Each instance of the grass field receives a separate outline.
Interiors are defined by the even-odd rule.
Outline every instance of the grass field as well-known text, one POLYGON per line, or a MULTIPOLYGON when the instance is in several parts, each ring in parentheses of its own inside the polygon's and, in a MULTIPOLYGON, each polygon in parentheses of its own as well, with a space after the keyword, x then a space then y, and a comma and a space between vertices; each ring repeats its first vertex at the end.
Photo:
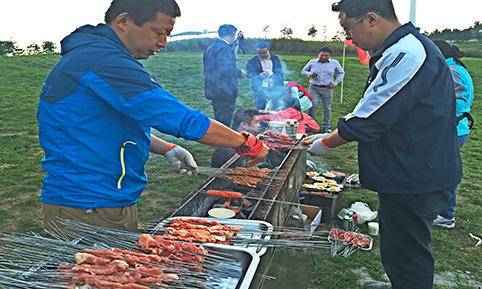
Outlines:
MULTIPOLYGON (((58 58, 55 54, 50 56, 0 57, 0 233, 41 231, 40 210, 38 199, 43 173, 40 164, 43 153, 38 144, 36 114, 38 95, 44 79, 58 58)), ((482 272, 481 265, 482 255, 480 247, 474 247, 475 241, 469 237, 469 233, 482 236, 482 182, 481 178, 482 154, 482 132, 478 129, 473 131, 470 140, 463 148, 464 178, 458 192, 457 228, 450 230, 435 229, 433 246, 436 263, 436 288, 477 288, 475 283, 482 283, 482 272)), ((203 98, 202 67, 201 54, 161 53, 146 62, 146 66, 163 86, 187 103, 212 115, 209 103, 203 98)), ((142 222, 157 220, 174 207, 180 200, 204 180, 201 176, 183 177, 170 173, 162 158, 155 156, 148 161, 147 171, 150 180, 140 203, 139 213, 142 222)), ((366 253, 359 253, 347 258, 330 258, 326 252, 312 253, 311 258, 312 279, 310 288, 344 289, 349 288, 358 288, 357 281, 359 277, 355 270, 362 270, 378 281, 384 279, 376 241, 376 249, 366 253)), ((352 110, 361 94, 367 74, 367 67, 359 64, 356 59, 350 58, 346 62, 345 94, 343 104, 339 100, 339 88, 335 93, 333 108, 333 122, 352 110)), ((334 168, 351 173, 357 172, 356 144, 350 144, 340 148, 324 161, 334 168)), ((472 113, 478 122, 477 127, 481 128, 482 116, 482 104, 477 97, 481 95, 482 59, 466 59, 466 63, 470 68, 476 87, 476 98, 472 113)), ((361 189, 346 191, 342 205, 347 206, 352 202, 359 200, 367 202, 373 210, 377 205, 377 194, 361 189)), ((310 57, 281 55, 291 73, 287 78, 307 84, 298 73, 310 57)), ((179 141, 191 150, 199 164, 208 165, 212 149, 196 143, 179 141)), ((248 80, 241 80, 238 106, 253 106, 248 80)), ((238 61, 243 67, 249 57, 243 54, 238 61)))

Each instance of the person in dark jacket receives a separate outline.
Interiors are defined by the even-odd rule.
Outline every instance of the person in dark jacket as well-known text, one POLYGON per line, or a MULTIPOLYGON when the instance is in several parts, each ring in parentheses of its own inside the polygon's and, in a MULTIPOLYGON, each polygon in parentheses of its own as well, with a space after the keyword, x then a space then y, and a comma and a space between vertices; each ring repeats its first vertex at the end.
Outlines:
POLYGON ((236 99, 238 95, 238 79, 246 76, 245 72, 237 67, 235 54, 232 46, 236 40, 236 34, 237 30, 235 26, 228 24, 224 24, 219 27, 218 32, 218 37, 208 47, 205 51, 203 57, 203 63, 205 83, 205 97, 211 101, 214 113, 214 118, 227 126, 231 125, 233 115, 235 107, 236 99))
POLYGON ((268 42, 259 42, 256 46, 257 54, 247 62, 246 68, 248 76, 251 82, 251 86, 254 94, 257 109, 264 110, 266 106, 268 99, 275 96, 274 93, 280 89, 277 88, 282 88, 284 79, 283 71, 281 62, 278 56, 270 53, 268 42))
POLYGON ((239 31, 237 35, 236 48, 235 50, 236 54, 244 54, 246 53, 245 46, 245 42, 244 33, 241 31, 239 31))
POLYGON ((113 0, 105 15, 105 24, 82 26, 61 41, 61 57, 44 82, 38 106, 39 141, 45 153, 41 163, 46 173, 41 190, 41 197, 44 225, 49 229, 57 219, 70 219, 99 226, 136 231, 137 227, 137 203, 147 182, 144 167, 150 152, 164 156, 169 160, 194 171, 196 164, 188 151, 157 137, 151 132, 152 128, 160 132, 210 145, 236 148, 238 154, 263 159, 268 150, 256 137, 247 133, 238 133, 207 117, 199 111, 189 108, 158 84, 137 59, 146 59, 166 46, 168 36, 173 28, 176 17, 180 16, 180 10, 175 0, 113 0))
POLYGON ((333 11, 339 12, 339 20, 348 37, 361 49, 375 51, 370 61, 370 72, 363 96, 352 112, 339 120, 336 131, 330 134, 317 135, 309 150, 310 154, 326 155, 335 147, 353 141, 358 141, 358 160, 362 187, 378 192, 379 200, 380 248, 382 264, 392 284, 367 283, 364 288, 429 289, 433 288, 434 262, 431 251, 432 223, 442 209, 446 207, 452 191, 461 179, 460 155, 457 148, 454 86, 451 74, 443 56, 433 42, 419 33, 412 23, 401 25, 397 19, 391 0, 343 0, 332 5, 333 11))

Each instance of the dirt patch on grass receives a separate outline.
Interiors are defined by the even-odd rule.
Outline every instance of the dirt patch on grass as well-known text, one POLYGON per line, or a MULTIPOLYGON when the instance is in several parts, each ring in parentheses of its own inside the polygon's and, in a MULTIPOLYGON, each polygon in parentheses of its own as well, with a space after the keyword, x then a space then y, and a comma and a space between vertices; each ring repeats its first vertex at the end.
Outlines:
POLYGON ((458 270, 454 272, 443 272, 439 274, 435 274, 434 279, 434 284, 442 288, 460 288, 460 286, 465 286, 478 289, 482 289, 482 280, 477 280, 476 276, 472 276, 471 272, 462 272, 458 270))
MULTIPOLYGON (((446 289, 459 288, 464 286, 476 289, 482 289, 482 281, 477 279, 471 272, 462 272, 458 270, 454 272, 444 272, 434 275, 434 285, 438 288, 448 288, 446 289)), ((363 267, 358 270, 354 270, 352 271, 360 277, 358 283, 362 286, 367 282, 379 281, 373 279, 368 272, 368 268, 363 267)), ((382 282, 389 282, 388 277, 384 274, 382 282)))

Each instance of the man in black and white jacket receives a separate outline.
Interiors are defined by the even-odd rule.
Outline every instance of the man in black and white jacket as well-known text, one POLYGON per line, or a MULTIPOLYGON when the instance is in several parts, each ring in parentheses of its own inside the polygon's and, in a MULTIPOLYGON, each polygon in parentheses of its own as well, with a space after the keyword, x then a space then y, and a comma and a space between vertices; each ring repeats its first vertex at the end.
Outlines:
POLYGON ((278 56, 271 53, 270 52, 268 43, 264 42, 259 42, 256 46, 257 54, 248 61, 246 66, 247 74, 251 82, 251 86, 253 90, 257 109, 264 110, 271 95, 272 94, 280 94, 279 91, 282 90, 284 78, 282 64, 278 56))
POLYGON ((334 147, 353 141, 358 141, 358 156, 361 185, 379 194, 380 249, 382 262, 391 284, 365 284, 365 288, 422 289, 431 289, 433 284, 434 262, 430 249, 432 223, 439 211, 447 205, 451 192, 461 178, 460 158, 456 144, 456 127, 454 87, 450 72, 441 53, 432 41, 420 34, 411 22, 403 25, 398 22, 391 0, 343 0, 332 5, 333 11, 338 12, 341 26, 357 46, 374 52, 370 61, 370 72, 363 97, 351 113, 339 120, 337 130, 330 134, 318 135, 312 138, 313 143, 308 151, 315 155, 327 155, 334 147))

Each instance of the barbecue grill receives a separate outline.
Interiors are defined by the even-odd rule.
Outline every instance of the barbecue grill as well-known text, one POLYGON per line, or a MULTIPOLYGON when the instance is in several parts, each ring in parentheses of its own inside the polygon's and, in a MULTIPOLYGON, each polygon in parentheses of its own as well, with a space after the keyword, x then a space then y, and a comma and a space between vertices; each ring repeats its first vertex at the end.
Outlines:
MULTIPOLYGON (((237 184, 234 184, 228 180, 214 176, 210 177, 197 189, 192 192, 178 205, 176 210, 162 219, 183 216, 204 217, 208 216, 208 211, 219 202, 219 198, 209 196, 205 192, 209 190, 230 190, 248 194, 255 192, 257 197, 265 199, 288 202, 298 202, 299 198, 298 193, 303 183, 305 175, 306 159, 306 150, 298 149, 292 149, 283 151, 271 151, 268 157, 268 163, 273 171, 271 178, 260 185, 255 189, 237 184)), ((284 203, 272 202, 264 200, 259 200, 254 202, 251 211, 246 215, 246 219, 266 221, 276 227, 283 227, 291 214, 292 205, 284 203)), ((250 288, 253 289, 262 288, 269 269, 276 250, 271 247, 261 258, 256 274, 257 277, 253 279, 250 288)), ((233 168, 233 165, 240 156, 235 155, 220 168, 222 169, 233 168)))

